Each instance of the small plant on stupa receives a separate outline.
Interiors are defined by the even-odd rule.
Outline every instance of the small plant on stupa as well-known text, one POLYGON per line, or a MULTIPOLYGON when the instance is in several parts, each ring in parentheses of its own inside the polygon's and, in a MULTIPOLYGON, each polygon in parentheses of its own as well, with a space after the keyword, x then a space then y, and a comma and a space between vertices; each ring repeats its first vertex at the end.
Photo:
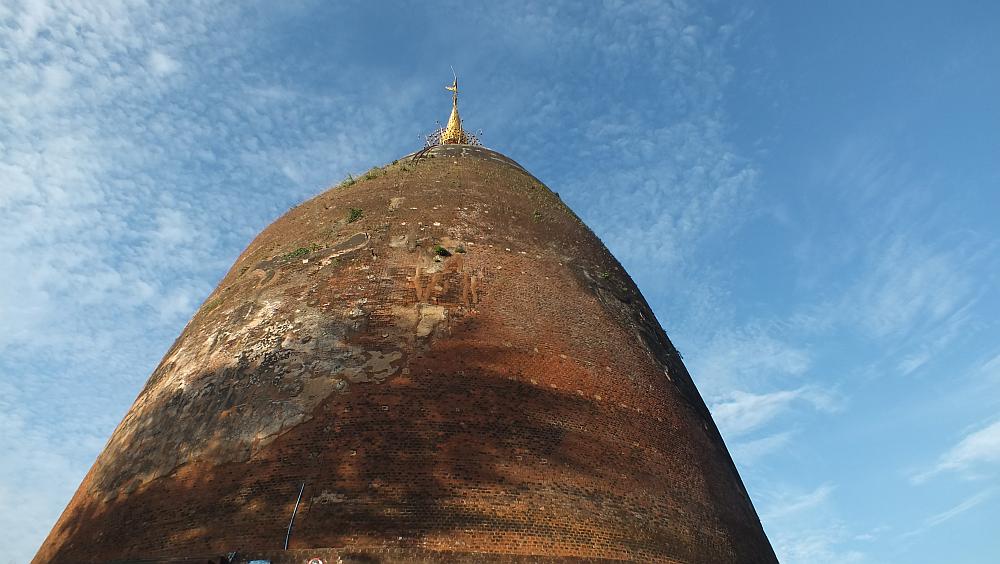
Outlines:
POLYGON ((347 223, 352 223, 360 219, 363 215, 363 210, 359 208, 350 208, 347 219, 347 223))
POLYGON ((433 251, 436 255, 444 257, 451 256, 451 252, 444 247, 440 245, 433 246, 433 251))
POLYGON ((306 247, 300 247, 282 256, 287 260, 293 259, 305 256, 319 249, 321 247, 317 244, 313 243, 306 247))
POLYGON ((222 297, 220 296, 208 302, 203 306, 202 310, 206 313, 210 312, 222 303, 222 297))

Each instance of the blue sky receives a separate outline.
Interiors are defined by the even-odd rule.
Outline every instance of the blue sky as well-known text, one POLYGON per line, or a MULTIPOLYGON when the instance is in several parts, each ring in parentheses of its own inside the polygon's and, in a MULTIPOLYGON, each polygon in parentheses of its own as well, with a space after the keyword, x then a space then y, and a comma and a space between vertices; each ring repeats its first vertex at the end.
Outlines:
POLYGON ((487 145, 518 160, 566 200, 625 264, 680 349, 725 438, 782 562, 994 562, 1000 549, 1000 251, 1000 33, 1000 5, 987 2, 670 2, 418 3, 398 4, 298 2, 185 3, 30 1, 0 3, 0 515, 0 550, 11 563, 30 558, 163 353, 252 236, 291 206, 346 177, 419 148, 422 136, 448 117, 450 64, 461 73, 463 117, 487 145))

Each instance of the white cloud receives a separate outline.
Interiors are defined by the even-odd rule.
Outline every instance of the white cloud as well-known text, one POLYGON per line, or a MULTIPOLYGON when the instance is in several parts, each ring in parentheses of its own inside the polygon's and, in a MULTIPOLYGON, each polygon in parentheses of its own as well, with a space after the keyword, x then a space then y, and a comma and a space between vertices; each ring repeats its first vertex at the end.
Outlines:
POLYGON ((847 300, 858 314, 863 327, 874 337, 904 336, 920 328, 934 325, 967 305, 974 295, 972 282, 963 265, 959 250, 933 250, 903 239, 898 238, 875 246, 871 252, 871 269, 866 270, 865 277, 855 291, 848 295, 847 300))
POLYGON ((993 495, 994 490, 990 489, 978 493, 964 500, 955 506, 943 512, 928 517, 926 521, 927 525, 933 527, 951 519, 983 503, 993 495))
POLYGON ((47 532, 43 525, 54 522, 66 502, 86 472, 86 465, 92 461, 92 452, 103 445, 103 437, 86 431, 70 429, 57 433, 48 432, 45 428, 30 420, 35 417, 55 416, 58 410, 37 414, 27 413, 19 403, 27 398, 10 384, 0 381, 0 441, 5 454, 0 460, 0 509, 0 525, 4 556, 23 562, 28 560, 47 532), (24 476, 25 469, 30 469, 30 475, 24 476))
POLYGON ((899 361, 898 368, 902 375, 907 375, 917 370, 926 364, 933 356, 931 351, 921 350, 910 354, 899 361))
POLYGON ((913 476, 911 482, 920 484, 935 476, 943 473, 956 472, 967 476, 992 475, 996 473, 996 465, 1000 463, 1000 419, 990 425, 968 434, 953 447, 941 455, 937 463, 930 469, 913 476))
POLYGON ((804 217, 796 255, 802 267, 801 285, 826 293, 828 301, 802 317, 815 322, 822 329, 838 328, 850 330, 879 343, 885 351, 886 362, 904 375, 917 371, 975 318, 970 312, 985 288, 976 273, 995 249, 996 243, 956 229, 956 221, 928 196, 930 179, 920 175, 911 162, 875 136, 846 139, 831 159, 815 169, 812 180, 820 193, 816 210, 804 217))
POLYGON ((733 437, 745 434, 760 427, 791 407, 794 402, 801 401, 809 404, 813 407, 825 411, 833 411, 838 403, 837 399, 829 393, 809 388, 800 388, 792 390, 783 390, 767 393, 758 394, 743 392, 733 392, 723 399, 710 405, 710 409, 717 424, 725 436, 733 437))
POLYGON ((787 532, 781 532, 773 536, 773 543, 780 562, 787 564, 847 564, 864 562, 868 560, 864 552, 854 549, 846 549, 840 547, 850 541, 850 537, 842 527, 830 527, 820 529, 798 530, 791 533, 787 532))
POLYGON ((181 67, 180 63, 163 52, 158 50, 153 50, 148 57, 148 65, 152 73, 158 76, 165 76, 177 72, 181 67))
POLYGON ((902 534, 900 537, 905 538, 915 536, 921 534, 934 527, 952 519, 978 506, 992 497, 995 492, 995 488, 990 488, 973 495, 949 509, 926 518, 922 526, 902 534))
POLYGON ((858 535, 832 515, 831 504, 836 487, 831 483, 825 483, 807 491, 783 490, 763 496, 761 506, 761 518, 772 542, 780 562, 788 564, 816 564, 854 562, 864 562, 868 558, 862 551, 845 547, 855 541, 858 535))
POLYGON ((758 168, 730 143, 722 95, 733 74, 725 52, 740 21, 716 22, 696 5, 684 3, 640 2, 630 3, 549 4, 514 8, 499 4, 482 13, 477 23, 485 42, 496 41, 535 62, 513 77, 499 80, 498 111, 489 113, 494 121, 481 124, 492 137, 507 140, 511 156, 526 155, 523 164, 540 175, 555 167, 565 171, 559 191, 633 273, 642 270, 660 286, 686 283, 677 270, 694 261, 702 242, 715 236, 728 236, 744 221, 757 182, 758 168), (589 68, 601 70, 580 75, 558 62, 586 52, 589 68), (574 123, 572 132, 551 127, 556 123, 574 123), (497 22, 504 22, 504 27, 491 34, 497 22), (638 57, 644 62, 640 69, 634 64, 638 57), (572 29, 561 22, 574 21, 572 29), (641 81, 643 89, 631 86, 641 81))
POLYGON ((753 326, 718 334, 708 343, 693 351, 686 360, 718 427, 727 440, 739 439, 732 443, 734 459, 747 466, 790 442, 794 433, 788 428, 774 431, 762 438, 753 435, 787 414, 833 413, 842 409, 846 399, 829 384, 814 384, 810 374, 812 354, 808 348, 793 345, 779 337, 787 329, 779 324, 753 326))
POLYGON ((807 349, 793 345, 774 336, 775 330, 761 327, 751 327, 746 329, 720 333, 698 350, 692 352, 688 362, 701 391, 713 402, 735 389, 753 389, 772 386, 788 377, 799 378, 807 372, 813 362, 807 349))
POLYGON ((789 496, 784 496, 777 500, 770 503, 768 508, 764 515, 767 520, 775 520, 792 516, 804 511, 812 509, 826 502, 829 498, 835 488, 832 484, 827 483, 819 486, 812 491, 797 495, 789 496))
POLYGON ((738 442, 730 444, 730 449, 733 459, 738 465, 746 467, 752 466, 765 457, 788 446, 795 433, 792 431, 783 431, 757 439, 738 442))
POLYGON ((168 250, 178 246, 189 245, 199 239, 200 229, 192 223, 190 219, 184 212, 174 209, 160 209, 155 214, 155 227, 150 233, 150 244, 161 249, 168 250))
POLYGON ((990 379, 1000 379, 1000 354, 997 354, 981 364, 977 371, 977 372, 990 379))

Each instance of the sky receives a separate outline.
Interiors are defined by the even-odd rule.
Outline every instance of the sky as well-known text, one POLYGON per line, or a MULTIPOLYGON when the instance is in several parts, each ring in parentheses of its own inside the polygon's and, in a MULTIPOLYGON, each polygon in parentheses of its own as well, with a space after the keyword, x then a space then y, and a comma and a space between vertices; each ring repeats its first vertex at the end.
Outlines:
POLYGON ((682 354, 726 441, 782 563, 988 563, 1000 552, 1000 83, 1000 4, 993 2, 856 1, 626 2, 208 2, 7 0, 0 7, 0 563, 29 561, 160 358, 253 236, 287 209, 345 178, 412 152, 449 113, 450 65, 460 73, 462 118, 487 146, 519 161, 564 199, 623 262, 682 354))

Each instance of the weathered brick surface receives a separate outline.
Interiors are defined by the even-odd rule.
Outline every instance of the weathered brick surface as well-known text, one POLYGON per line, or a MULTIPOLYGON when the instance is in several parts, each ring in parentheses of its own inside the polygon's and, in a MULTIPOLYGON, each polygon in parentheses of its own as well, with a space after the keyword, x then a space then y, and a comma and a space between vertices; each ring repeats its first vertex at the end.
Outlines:
POLYGON ((234 552, 304 563, 311 553, 341 559, 437 561, 513 561, 543 557, 690 562, 772 562, 776 560, 717 429, 681 361, 631 280, 598 239, 549 190, 507 158, 483 148, 441 147, 415 163, 405 159, 370 178, 332 189, 286 213, 253 241, 174 344, 108 443, 36 557, 35 562, 93 562, 208 557, 234 552), (287 552, 280 552, 300 484, 306 484, 287 552), (363 211, 359 220, 349 221, 352 207, 363 211), (452 254, 439 257, 438 244, 452 254))

